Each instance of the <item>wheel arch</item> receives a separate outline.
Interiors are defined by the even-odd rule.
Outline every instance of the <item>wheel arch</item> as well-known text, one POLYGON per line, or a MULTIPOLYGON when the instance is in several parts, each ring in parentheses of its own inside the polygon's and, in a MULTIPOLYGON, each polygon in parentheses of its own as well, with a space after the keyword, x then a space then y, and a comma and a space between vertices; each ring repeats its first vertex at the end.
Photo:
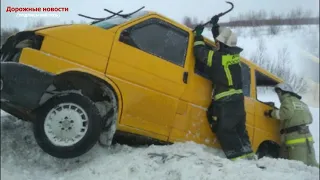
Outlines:
POLYGON ((103 93, 107 93, 108 89, 112 91, 116 99, 117 110, 116 115, 117 113, 117 124, 121 118, 122 106, 122 97, 121 92, 117 85, 109 78, 104 75, 104 74, 84 69, 80 69, 69 69, 62 71, 58 73, 54 76, 52 84, 47 88, 45 93, 42 96, 40 100, 39 105, 40 106, 44 103, 55 94, 51 92, 57 91, 57 90, 61 92, 65 91, 72 90, 72 88, 76 88, 84 91, 88 96, 94 100, 99 101, 100 98, 103 98, 103 93))
POLYGON ((256 153, 258 156, 258 158, 262 158, 264 156, 264 152, 267 150, 265 149, 272 150, 275 152, 277 158, 278 157, 280 156, 280 151, 279 153, 280 147, 280 146, 277 142, 270 140, 265 140, 261 142, 258 147, 256 153))

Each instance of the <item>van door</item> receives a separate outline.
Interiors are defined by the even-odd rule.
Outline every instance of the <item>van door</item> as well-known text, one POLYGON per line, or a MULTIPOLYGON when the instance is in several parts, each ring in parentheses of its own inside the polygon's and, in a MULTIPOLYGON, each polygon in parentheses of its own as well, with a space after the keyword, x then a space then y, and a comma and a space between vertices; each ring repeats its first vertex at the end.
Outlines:
MULTIPOLYGON (((189 76, 187 86, 185 91, 180 100, 180 104, 184 104, 184 111, 181 110, 180 113, 177 113, 174 125, 175 128, 171 132, 169 140, 172 141, 179 141, 190 140, 211 146, 218 147, 220 146, 215 135, 211 130, 210 126, 207 119, 207 109, 211 102, 212 90, 212 84, 208 76, 208 69, 205 64, 195 60, 193 54, 188 58, 189 64, 189 76)), ((253 141, 254 125, 254 100, 251 96, 251 91, 252 87, 251 80, 251 69, 245 63, 241 63, 243 72, 243 80, 244 84, 243 89, 245 97, 245 106, 247 115, 246 118, 246 124, 251 143, 253 141)), ((206 43, 208 48, 213 48, 213 45, 206 43)))
POLYGON ((154 137, 167 141, 170 131, 170 125, 175 117, 179 99, 184 91, 186 86, 185 81, 185 61, 189 35, 188 32, 182 30, 155 16, 150 17, 131 23, 122 27, 117 31, 107 69, 107 76, 111 78, 118 86, 122 95, 123 107, 120 124, 133 127, 142 130, 154 133, 154 137))
MULTIPOLYGON (((211 102, 211 98, 212 84, 207 75, 206 74, 206 67, 204 63, 196 62, 193 54, 193 50, 191 50, 187 60, 188 68, 188 80, 185 91, 180 99, 180 107, 177 111, 176 117, 174 122, 172 131, 169 138, 169 142, 180 141, 193 141, 198 143, 209 144, 215 144, 215 137, 210 128, 207 119, 206 114, 207 108, 211 102)), ((192 48, 194 40, 192 35, 190 37, 189 47, 192 48)))
POLYGON ((254 144, 257 149, 260 144, 260 143, 266 140, 271 140, 275 142, 280 142, 280 138, 279 134, 280 128, 280 121, 274 120, 265 116, 264 112, 273 108, 269 103, 271 103, 277 100, 277 96, 273 97, 271 97, 267 94, 268 90, 268 88, 272 90, 271 92, 273 92, 273 88, 278 82, 259 71, 255 70, 254 72, 256 88, 255 91, 255 125, 254 140, 254 144))

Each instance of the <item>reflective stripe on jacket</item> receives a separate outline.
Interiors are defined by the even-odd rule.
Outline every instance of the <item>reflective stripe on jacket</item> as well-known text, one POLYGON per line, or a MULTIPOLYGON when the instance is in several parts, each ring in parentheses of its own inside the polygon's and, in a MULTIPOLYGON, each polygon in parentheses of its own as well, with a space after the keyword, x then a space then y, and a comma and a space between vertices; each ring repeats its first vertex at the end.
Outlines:
MULTIPOLYGON (((308 107, 305 103, 300 100, 297 95, 288 93, 287 93, 280 95, 279 99, 281 103, 279 110, 276 110, 276 109, 272 111, 271 116, 275 119, 277 119, 283 122, 283 127, 281 128, 288 128, 296 126, 304 125, 306 126, 312 123, 313 121, 312 115, 308 107)), ((302 132, 297 131, 289 133, 288 133, 284 135, 286 145, 291 145, 303 143, 306 143, 306 138, 308 138, 310 142, 313 142, 312 135, 310 132, 302 132)))
POLYGON ((242 90, 242 76, 240 60, 240 56, 239 53, 243 50, 240 48, 228 48, 218 51, 212 50, 206 47, 205 43, 202 36, 196 36, 194 44, 194 53, 196 60, 200 61, 206 64, 210 69, 209 76, 213 84, 215 92, 214 99, 217 100, 230 95, 243 93, 242 90))

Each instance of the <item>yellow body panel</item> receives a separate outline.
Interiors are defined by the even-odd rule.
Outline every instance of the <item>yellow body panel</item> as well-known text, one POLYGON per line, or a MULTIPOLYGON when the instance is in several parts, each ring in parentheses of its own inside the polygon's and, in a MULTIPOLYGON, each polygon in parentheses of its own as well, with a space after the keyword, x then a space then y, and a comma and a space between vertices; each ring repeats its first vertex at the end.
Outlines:
MULTIPOLYGON (((20 63, 23 64, 33 67, 34 67, 43 71, 51 73, 56 75, 71 71, 76 71, 90 74, 103 80, 109 84, 113 87, 118 97, 121 97, 121 93, 115 84, 107 77, 102 73, 81 65, 49 54, 39 51, 28 48, 24 48, 22 51, 21 56, 19 60, 20 63)), ((119 115, 117 123, 121 119, 122 103, 120 100, 119 103, 119 115)))
MULTIPOLYGON (((127 132, 142 135, 169 142, 193 141, 215 147, 220 147, 215 136, 211 131, 206 116, 206 112, 211 100, 211 82, 207 79, 194 72, 195 61, 192 48, 193 40, 192 30, 176 22, 155 13, 151 13, 145 17, 124 23, 109 30, 87 25, 77 25, 63 26, 46 29, 41 29, 35 33, 45 36, 40 51, 26 48, 22 52, 20 62, 54 74, 58 74, 70 71, 78 71, 91 74, 104 80, 115 89, 119 100, 119 115, 116 129, 127 132), (125 29, 131 26, 151 17, 159 18, 188 32, 189 36, 188 49, 184 66, 179 66, 130 46, 119 41, 120 33, 125 29), (183 77, 184 72, 188 72, 188 83, 183 83, 183 77)), ((251 68, 251 92, 250 97, 245 97, 245 106, 247 114, 247 129, 255 151, 261 142, 268 140, 279 142, 279 124, 275 121, 270 121, 264 117, 263 112, 271 107, 257 101, 255 83, 255 70, 262 72, 269 77, 281 83, 280 79, 247 60, 242 58, 241 60, 251 68)), ((205 39, 209 44, 213 45, 212 41, 205 39)))
MULTIPOLYGON (((73 25, 71 26, 60 26, 58 27, 45 29, 37 31, 37 34, 43 35, 46 37, 51 37, 70 44, 77 46, 83 50, 93 51, 91 52, 98 54, 108 57, 110 53, 111 47, 112 46, 114 33, 103 29, 98 27, 86 25, 73 25)), ((76 53, 71 50, 70 54, 76 53)), ((60 48, 55 48, 58 49, 60 48)))

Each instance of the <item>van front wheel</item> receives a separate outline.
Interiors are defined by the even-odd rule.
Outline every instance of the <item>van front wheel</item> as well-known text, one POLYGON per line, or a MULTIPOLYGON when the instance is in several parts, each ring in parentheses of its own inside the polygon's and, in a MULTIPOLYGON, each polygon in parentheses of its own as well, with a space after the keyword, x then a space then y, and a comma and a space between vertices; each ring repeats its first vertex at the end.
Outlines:
POLYGON ((98 139, 101 131, 101 123, 102 119, 94 103, 88 97, 75 93, 67 93, 55 96, 46 102, 44 104, 38 111, 36 119, 34 123, 34 135, 38 144, 42 149, 44 151, 52 156, 59 158, 72 158, 77 157, 89 151, 94 146, 98 139))

